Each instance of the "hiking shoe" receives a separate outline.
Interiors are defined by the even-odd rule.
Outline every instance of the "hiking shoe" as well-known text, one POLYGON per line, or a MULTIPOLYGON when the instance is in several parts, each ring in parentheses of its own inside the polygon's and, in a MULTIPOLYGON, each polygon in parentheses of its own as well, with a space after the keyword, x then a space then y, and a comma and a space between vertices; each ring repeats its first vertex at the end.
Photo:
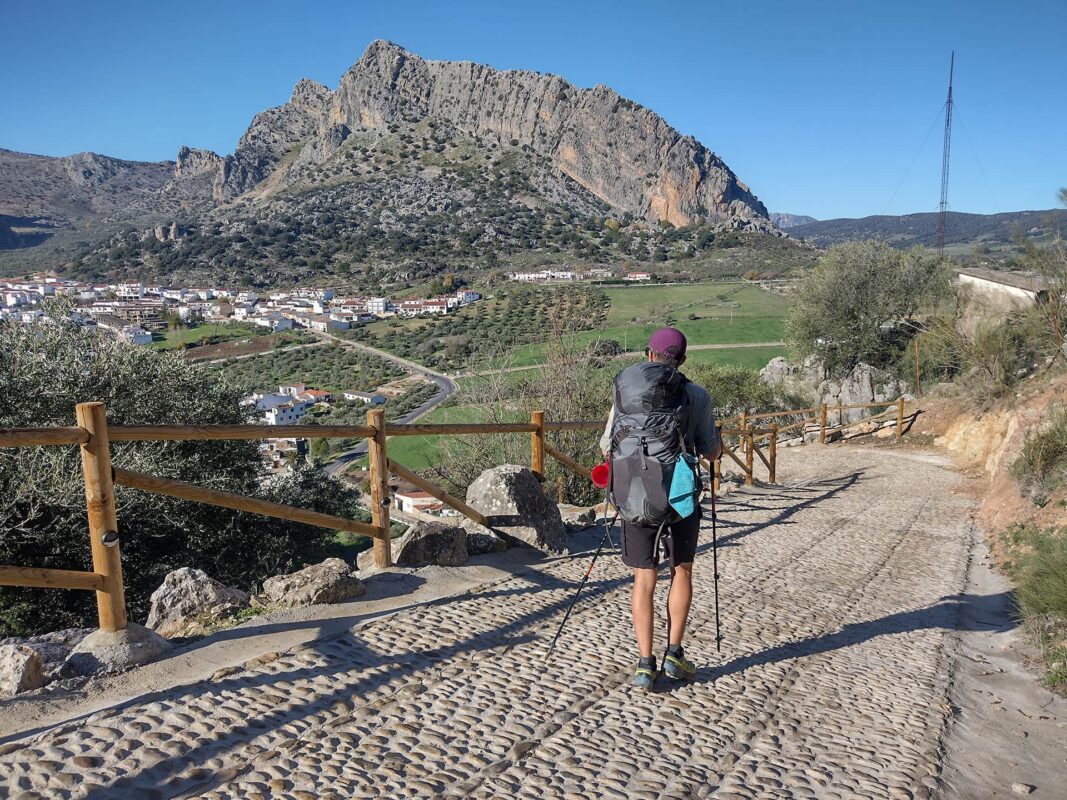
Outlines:
POLYGON ((674 680, 683 680, 691 678, 696 674, 696 666, 684 657, 681 646, 675 651, 668 651, 664 657, 663 666, 663 672, 670 678, 674 680))
POLYGON ((641 658, 638 663, 633 680, 633 687, 650 691, 655 681, 656 673, 656 666, 654 658, 641 658))

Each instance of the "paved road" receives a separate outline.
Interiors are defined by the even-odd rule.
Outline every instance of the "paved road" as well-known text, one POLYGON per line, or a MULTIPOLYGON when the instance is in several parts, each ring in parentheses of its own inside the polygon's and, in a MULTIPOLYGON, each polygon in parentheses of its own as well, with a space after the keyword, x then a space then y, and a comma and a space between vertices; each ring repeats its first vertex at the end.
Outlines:
MULTIPOLYGON (((316 333, 315 335, 326 341, 333 341, 344 347, 373 355, 396 364, 413 374, 419 375, 437 384, 439 388, 438 393, 408 413, 395 420, 393 424, 407 424, 415 421, 445 401, 456 389, 456 384, 449 376, 383 350, 326 333, 316 333)), ((353 448, 337 455, 323 467, 326 472, 334 476, 344 470, 349 464, 365 455, 367 451, 367 444, 365 439, 353 448)))
POLYGON ((701 668, 693 682, 662 686, 651 696, 631 688, 632 650, 626 572, 615 557, 602 559, 553 656, 544 661, 545 648, 587 563, 588 553, 549 561, 469 594, 361 623, 341 635, 254 660, 219 679, 148 695, 0 748, 0 796, 153 797, 263 798, 270 797, 675 798, 927 798, 938 788, 941 739, 951 712, 949 689, 958 651, 956 632, 962 611, 974 599, 963 593, 972 536, 965 500, 950 492, 959 479, 933 457, 836 446, 781 453, 782 486, 737 493, 720 501, 723 650, 715 653, 708 534, 703 533, 688 652, 701 668))

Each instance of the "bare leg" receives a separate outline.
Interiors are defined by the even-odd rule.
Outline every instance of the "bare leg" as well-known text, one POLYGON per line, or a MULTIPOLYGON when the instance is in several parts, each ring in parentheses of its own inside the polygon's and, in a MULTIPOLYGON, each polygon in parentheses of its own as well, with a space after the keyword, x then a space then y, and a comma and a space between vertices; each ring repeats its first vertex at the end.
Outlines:
POLYGON ((652 653, 653 631, 653 598, 657 575, 655 569, 634 568, 633 572, 634 578, 631 595, 631 604, 633 623, 640 657, 651 657, 652 653))
POLYGON ((692 574, 693 562, 676 565, 671 571, 672 581, 668 599, 668 605, 670 621, 669 644, 674 645, 680 645, 683 638, 692 599, 692 574))

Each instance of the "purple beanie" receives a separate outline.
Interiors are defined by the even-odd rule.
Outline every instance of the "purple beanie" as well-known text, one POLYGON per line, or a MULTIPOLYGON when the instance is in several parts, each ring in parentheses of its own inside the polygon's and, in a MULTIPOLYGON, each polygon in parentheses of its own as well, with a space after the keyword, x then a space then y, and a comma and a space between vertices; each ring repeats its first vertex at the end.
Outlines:
POLYGON ((650 336, 647 347, 653 352, 678 359, 686 354, 687 340, 682 332, 673 327, 666 327, 657 330, 650 336))

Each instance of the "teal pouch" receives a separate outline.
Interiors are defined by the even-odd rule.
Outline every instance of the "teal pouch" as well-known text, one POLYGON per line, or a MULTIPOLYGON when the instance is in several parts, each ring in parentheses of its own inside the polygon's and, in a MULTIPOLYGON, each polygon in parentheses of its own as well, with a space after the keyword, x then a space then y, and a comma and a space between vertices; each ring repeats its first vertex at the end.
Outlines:
POLYGON ((696 459, 688 453, 683 453, 674 466, 668 497, 669 504, 682 519, 689 518, 696 510, 696 501, 698 490, 696 471, 696 459))

